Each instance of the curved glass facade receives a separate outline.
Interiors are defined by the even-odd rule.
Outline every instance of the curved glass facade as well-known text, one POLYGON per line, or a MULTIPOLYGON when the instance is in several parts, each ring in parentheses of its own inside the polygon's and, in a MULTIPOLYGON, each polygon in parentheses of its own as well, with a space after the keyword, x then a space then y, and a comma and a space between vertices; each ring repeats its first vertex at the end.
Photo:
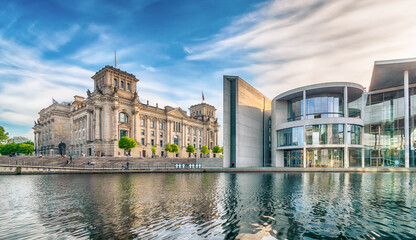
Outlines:
POLYGON ((344 100, 342 94, 320 94, 318 95, 307 96, 306 103, 306 118, 309 119, 323 118, 342 117, 344 116, 343 105, 344 100))
POLYGON ((310 125, 306 126, 306 144, 309 145, 313 145, 334 144, 343 144, 344 142, 344 125, 342 124, 322 124, 320 125, 310 125))
POLYGON ((344 166, 344 150, 341 148, 333 148, 329 149, 323 148, 319 148, 321 149, 307 149, 307 166, 310 167, 332 168, 343 168, 344 166))
POLYGON ((362 162, 361 164, 362 158, 362 149, 360 148, 349 148, 349 167, 362 167, 362 162))
POLYGON ((347 125, 347 131, 349 142, 349 144, 352 144, 361 145, 361 137, 362 127, 358 125, 347 125))
POLYGON ((285 150, 284 153, 284 167, 303 167, 303 149, 298 149, 294 150, 285 150))
POLYGON ((295 99, 288 101, 288 120, 289 122, 292 121, 302 120, 303 118, 304 113, 303 112, 303 99, 299 98, 301 99, 295 99))
POLYGON ((277 145, 278 147, 291 146, 300 146, 304 145, 304 128, 302 127, 293 127, 295 128, 290 128, 279 130, 277 132, 277 145))

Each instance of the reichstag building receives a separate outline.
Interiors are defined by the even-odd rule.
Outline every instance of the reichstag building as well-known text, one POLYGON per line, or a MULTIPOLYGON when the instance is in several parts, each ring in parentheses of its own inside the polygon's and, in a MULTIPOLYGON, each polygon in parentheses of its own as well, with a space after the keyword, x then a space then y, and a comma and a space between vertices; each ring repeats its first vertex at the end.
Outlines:
POLYGON ((200 103, 189 107, 190 117, 183 109, 169 106, 162 108, 157 105, 153 106, 140 101, 136 89, 139 80, 132 74, 107 65, 91 77, 94 81, 94 92, 87 91, 87 97, 74 96, 74 101, 70 103, 55 103, 41 110, 34 126, 35 151, 37 154, 50 155, 63 154, 77 156, 83 155, 90 156, 125 156, 124 150, 118 148, 118 142, 121 137, 128 136, 136 140, 138 146, 130 152, 131 156, 140 157, 148 157, 152 156, 151 148, 155 145, 157 158, 166 156, 165 147, 168 143, 178 145, 180 150, 175 156, 170 153, 169 157, 202 157, 201 147, 206 144, 210 150, 218 143, 218 133, 219 125, 217 120, 215 107, 205 103, 200 103), (194 154, 187 153, 186 148, 190 143, 196 150, 194 154))

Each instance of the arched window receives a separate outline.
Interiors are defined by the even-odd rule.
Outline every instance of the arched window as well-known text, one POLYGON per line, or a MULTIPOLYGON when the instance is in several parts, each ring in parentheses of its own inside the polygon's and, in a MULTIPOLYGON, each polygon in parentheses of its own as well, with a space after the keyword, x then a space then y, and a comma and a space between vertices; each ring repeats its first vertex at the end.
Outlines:
POLYGON ((178 137, 176 136, 174 136, 174 144, 179 145, 178 141, 178 137))
POLYGON ((127 83, 127 90, 131 90, 130 83, 127 83))
POLYGON ((114 86, 117 86, 117 79, 115 77, 114 82, 114 86))
POLYGON ((128 123, 128 115, 127 115, 124 113, 120 113, 119 117, 119 121, 124 123, 128 123))
POLYGON ((122 80, 120 83, 120 87, 123 88, 124 88, 124 82, 122 80))

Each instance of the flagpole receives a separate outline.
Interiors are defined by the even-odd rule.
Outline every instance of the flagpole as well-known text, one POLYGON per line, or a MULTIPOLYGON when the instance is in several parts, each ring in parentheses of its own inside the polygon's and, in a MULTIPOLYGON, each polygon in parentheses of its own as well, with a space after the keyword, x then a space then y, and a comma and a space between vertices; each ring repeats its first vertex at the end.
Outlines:
POLYGON ((116 49, 115 51, 115 68, 117 68, 117 62, 116 53, 116 49))

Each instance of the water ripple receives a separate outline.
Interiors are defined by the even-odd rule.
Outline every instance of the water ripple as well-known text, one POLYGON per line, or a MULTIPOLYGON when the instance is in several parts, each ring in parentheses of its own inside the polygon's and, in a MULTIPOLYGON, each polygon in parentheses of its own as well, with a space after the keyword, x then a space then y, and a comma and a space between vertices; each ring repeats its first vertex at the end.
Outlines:
POLYGON ((0 199, 0 239, 192 239, 416 239, 416 183, 416 175, 411 173, 386 173, 382 174, 368 173, 359 174, 341 173, 232 173, 206 174, 158 174, 76 175, 0 176, 0 189, 3 193, 0 199))

